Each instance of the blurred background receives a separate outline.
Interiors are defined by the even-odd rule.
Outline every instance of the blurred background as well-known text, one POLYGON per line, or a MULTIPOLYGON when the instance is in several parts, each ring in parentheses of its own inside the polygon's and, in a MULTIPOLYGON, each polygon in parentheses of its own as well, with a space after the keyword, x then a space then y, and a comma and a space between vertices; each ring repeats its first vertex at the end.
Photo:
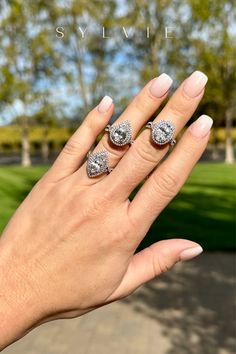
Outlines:
POLYGON ((205 153, 180 193, 153 225, 140 248, 164 238, 185 237, 199 242, 207 252, 197 260, 176 266, 173 271, 149 283, 127 299, 78 319, 53 323, 45 325, 5 351, 7 353, 82 353, 186 354, 230 354, 236 352, 235 272, 236 218, 236 167, 235 163, 236 141, 236 11, 234 0, 215 1, 211 0, 152 0, 148 1, 118 0, 91 1, 81 0, 0 0, 0 233, 14 211, 40 177, 48 168, 75 129, 79 126, 87 113, 106 93, 114 98, 115 108, 114 121, 131 99, 150 80, 164 71, 174 78, 174 90, 182 80, 194 70, 203 70, 209 78, 205 95, 195 115, 190 122, 202 113, 210 115, 214 120, 214 126, 209 144, 205 153))

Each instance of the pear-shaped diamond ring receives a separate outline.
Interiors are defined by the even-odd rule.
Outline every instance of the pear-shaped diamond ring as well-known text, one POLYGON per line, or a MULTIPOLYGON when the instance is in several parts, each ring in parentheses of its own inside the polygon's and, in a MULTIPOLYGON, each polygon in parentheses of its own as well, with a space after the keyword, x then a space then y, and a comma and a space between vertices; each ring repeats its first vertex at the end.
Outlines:
POLYGON ((102 151, 92 153, 88 153, 87 169, 87 173, 88 177, 92 178, 100 175, 104 173, 110 173, 112 170, 113 169, 109 167, 109 163, 108 152, 104 150, 102 151))

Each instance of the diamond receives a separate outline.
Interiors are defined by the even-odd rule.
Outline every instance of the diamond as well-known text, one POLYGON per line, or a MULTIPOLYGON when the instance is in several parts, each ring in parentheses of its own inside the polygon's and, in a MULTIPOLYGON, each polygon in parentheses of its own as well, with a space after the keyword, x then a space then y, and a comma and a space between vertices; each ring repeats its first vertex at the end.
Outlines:
POLYGON ((118 128, 113 132, 112 136, 113 134, 113 137, 114 141, 120 144, 121 142, 122 144, 122 141, 126 140, 127 132, 124 130, 126 129, 118 128))
POLYGON ((163 145, 169 143, 173 138, 175 131, 175 129, 173 123, 170 121, 166 121, 162 120, 157 123, 158 124, 153 124, 152 127, 152 138, 156 144, 161 145, 163 145))
POLYGON ((95 177, 100 175, 108 171, 109 168, 108 163, 108 155, 107 151, 99 151, 101 152, 96 152, 91 154, 88 156, 87 167, 87 173, 89 177, 95 177))
POLYGON ((129 121, 127 120, 118 125, 114 125, 110 127, 109 131, 110 135, 110 138, 113 144, 120 146, 122 146, 131 143, 132 139, 132 134, 131 125, 129 121))

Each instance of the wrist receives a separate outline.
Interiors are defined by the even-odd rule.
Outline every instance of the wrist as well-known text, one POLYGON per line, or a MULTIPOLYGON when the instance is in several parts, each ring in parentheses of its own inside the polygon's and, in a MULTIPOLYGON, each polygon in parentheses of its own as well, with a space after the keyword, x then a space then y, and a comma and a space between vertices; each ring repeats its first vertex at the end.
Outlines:
POLYGON ((29 332, 32 328, 36 326, 41 317, 37 299, 35 293, 27 279, 27 276, 23 270, 19 262, 17 262, 12 252, 0 246, 0 319, 1 317, 0 326, 0 351, 7 347, 9 345, 22 337, 29 332))

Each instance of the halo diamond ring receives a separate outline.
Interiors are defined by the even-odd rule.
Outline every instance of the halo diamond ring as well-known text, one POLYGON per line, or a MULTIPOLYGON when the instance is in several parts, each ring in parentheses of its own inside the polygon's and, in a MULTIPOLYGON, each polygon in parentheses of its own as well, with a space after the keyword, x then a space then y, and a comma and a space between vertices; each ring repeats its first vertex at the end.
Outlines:
POLYGON ((104 173, 110 173, 112 170, 113 169, 109 167, 109 163, 108 152, 104 150, 102 151, 92 153, 88 153, 87 169, 87 173, 88 177, 92 178, 100 175, 104 173))
POLYGON ((127 144, 131 144, 133 143, 132 136, 132 130, 130 122, 127 120, 124 121, 117 125, 111 125, 113 126, 107 125, 107 128, 106 126, 105 131, 109 132, 109 135, 110 139, 114 145, 121 146, 123 146, 127 144))
POLYGON ((153 122, 149 122, 146 124, 146 128, 148 128, 152 130, 151 135, 153 142, 158 145, 164 145, 168 143, 173 146, 176 142, 175 138, 174 140, 175 129, 174 125, 171 121, 161 120, 155 124, 153 122))

